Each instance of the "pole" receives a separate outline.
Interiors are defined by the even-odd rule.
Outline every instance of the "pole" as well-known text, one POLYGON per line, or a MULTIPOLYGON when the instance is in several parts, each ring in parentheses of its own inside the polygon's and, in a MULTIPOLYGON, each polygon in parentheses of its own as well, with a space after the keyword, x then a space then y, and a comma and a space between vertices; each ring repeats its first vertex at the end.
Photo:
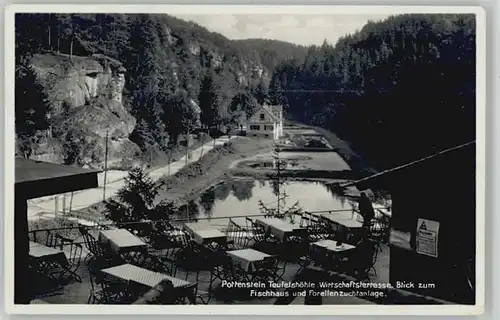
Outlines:
POLYGON ((73 201, 74 192, 71 192, 70 203, 69 209, 69 213, 71 213, 73 201))
POLYGON ((62 212, 64 216, 66 213, 66 194, 65 192, 62 196, 62 212))
POLYGON ((280 215, 281 195, 281 189, 280 182, 281 184, 280 177, 281 172, 280 169, 280 159, 278 146, 277 145, 275 146, 276 158, 274 158, 278 161, 276 162, 277 168, 277 182, 278 194, 277 212, 278 218, 280 215))
POLYGON ((186 148, 185 161, 185 165, 189 164, 188 163, 188 158, 189 142, 189 136, 190 130, 189 126, 188 126, 186 138, 186 148))
POLYGON ((54 198, 55 202, 55 216, 57 217, 58 212, 59 208, 59 196, 57 196, 54 198))
POLYGON ((103 201, 107 200, 106 199, 106 195, 107 171, 107 166, 108 148, 108 136, 109 132, 107 131, 106 130, 105 147, 105 158, 104 169, 103 194, 103 201))

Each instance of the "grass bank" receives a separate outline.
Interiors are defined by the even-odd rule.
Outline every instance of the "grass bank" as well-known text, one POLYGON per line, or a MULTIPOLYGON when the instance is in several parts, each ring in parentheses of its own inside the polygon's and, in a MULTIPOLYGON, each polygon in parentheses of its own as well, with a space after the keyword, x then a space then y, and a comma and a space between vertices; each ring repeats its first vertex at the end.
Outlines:
MULTIPOLYGON (((181 169, 173 175, 161 178, 160 180, 164 185, 157 200, 169 200, 174 202, 179 205, 185 201, 191 199, 202 191, 218 181, 228 176, 228 169, 231 163, 238 159, 247 157, 256 153, 270 151, 273 146, 273 141, 266 139, 256 139, 244 137, 237 137, 232 140, 207 152, 196 162, 191 163, 181 169)), ((68 216, 90 221, 96 221, 106 222, 102 220, 105 209, 104 201, 86 208, 71 212, 68 216)), ((31 221, 29 227, 30 230, 57 228, 76 226, 76 221, 66 219, 63 217, 58 217, 54 219, 43 219, 31 221)))
POLYGON ((272 140, 266 139, 257 139, 245 137, 238 137, 233 140, 221 146, 215 148, 206 154, 198 161, 190 164, 178 171, 175 175, 163 178, 163 182, 165 187, 161 193, 159 199, 165 199, 179 203, 190 200, 207 188, 221 180, 230 176, 230 172, 229 168, 231 163, 239 159, 245 158, 260 152, 267 152, 271 151, 274 145, 272 140))

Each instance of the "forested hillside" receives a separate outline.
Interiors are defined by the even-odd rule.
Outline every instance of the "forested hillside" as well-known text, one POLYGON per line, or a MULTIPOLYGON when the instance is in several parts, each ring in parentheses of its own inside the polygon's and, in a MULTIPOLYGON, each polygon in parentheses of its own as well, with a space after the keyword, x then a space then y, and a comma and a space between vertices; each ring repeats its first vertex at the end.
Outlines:
POLYGON ((323 127, 334 132, 349 142, 360 155, 378 168, 390 167, 475 139, 475 21, 473 15, 398 15, 378 23, 370 22, 358 32, 340 39, 334 46, 326 44, 306 48, 275 40, 254 39, 233 41, 196 24, 166 15, 76 14, 22 14, 16 16, 16 132, 24 154, 30 156, 35 145, 41 147, 40 132, 56 126, 52 140, 58 141, 66 162, 78 162, 84 157, 100 160, 102 140, 109 127, 113 128, 112 140, 120 145, 117 152, 135 150, 126 140, 130 138, 142 153, 164 152, 175 147, 179 141, 179 136, 199 126, 205 128, 215 125, 240 121, 266 98, 285 105, 287 116, 299 121, 323 127), (95 73, 105 74, 110 71, 109 79, 100 76, 95 81, 95 73), (83 81, 73 75, 84 70, 83 81), (197 113, 195 104, 199 105, 202 114, 197 113), (93 114, 92 120, 86 120, 87 114, 93 114))
POLYGON ((287 105, 287 114, 296 120, 327 128, 346 140, 371 163, 381 169, 414 160, 475 139, 475 20, 473 15, 401 15, 392 17, 380 23, 371 22, 358 32, 340 39, 334 47, 327 44, 310 48, 304 63, 285 63, 278 67, 271 80, 272 99, 287 105))
MULTIPOLYGON (((45 98, 35 102, 24 97, 22 92, 16 95, 17 121, 17 133, 27 142, 27 149, 40 144, 38 131, 51 126, 23 129, 24 124, 33 120, 32 110, 45 111, 56 127, 73 127, 80 123, 84 114, 105 111, 98 120, 105 124, 107 113, 123 115, 117 119, 126 119, 127 128, 120 128, 117 138, 122 140, 128 136, 128 127, 132 125, 134 129, 130 136, 143 152, 168 150, 175 146, 180 135, 197 127, 200 120, 203 127, 238 121, 266 97, 269 78, 276 66, 288 59, 305 57, 305 48, 286 43, 268 42, 257 49, 243 41, 232 41, 219 34, 211 32, 197 24, 166 15, 138 14, 134 15, 110 14, 17 14, 16 19, 16 64, 19 70, 17 80, 26 86, 36 88, 45 98), (97 78, 97 89, 90 93, 90 98, 75 98, 75 94, 87 97, 92 89, 79 90, 97 78), (102 94, 110 85, 119 104, 109 104, 108 94, 102 94), (120 107, 121 103, 134 119, 133 123, 120 107), (104 81, 101 75, 109 70, 111 80, 104 81), (71 125, 61 125, 61 121, 66 124, 68 116, 72 116, 71 125), (194 104, 198 104, 202 110, 199 117, 194 104), (70 79, 69 84, 60 79, 70 79), (80 74, 80 82, 74 74, 80 74), (82 104, 88 107, 83 112, 82 104), (31 74, 31 78, 22 75, 31 74)), ((70 157, 65 156, 66 162, 78 162, 79 158, 103 154, 98 150, 91 151, 78 150, 70 157)), ((93 135, 85 127, 70 133, 70 137, 93 135)), ((54 140, 67 141, 69 132, 55 132, 54 140)), ((101 139, 107 130, 102 126, 98 129, 101 139)), ((93 140, 86 144, 102 145, 101 141, 93 140)), ((31 150, 23 154, 29 155, 36 151, 31 150)))

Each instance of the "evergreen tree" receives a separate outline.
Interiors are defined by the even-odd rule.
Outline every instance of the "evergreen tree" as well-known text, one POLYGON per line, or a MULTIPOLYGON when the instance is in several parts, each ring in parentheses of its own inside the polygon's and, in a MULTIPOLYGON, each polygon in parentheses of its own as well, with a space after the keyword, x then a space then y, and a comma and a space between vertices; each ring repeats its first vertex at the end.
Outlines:
POLYGON ((82 149, 84 144, 81 138, 84 136, 82 131, 77 129, 78 128, 68 129, 62 140, 63 142, 63 152, 64 164, 71 165, 77 163, 81 159, 82 149))
POLYGON ((136 141, 141 149, 144 151, 151 147, 155 145, 155 138, 152 133, 149 127, 149 125, 145 119, 141 119, 137 124, 135 130, 137 137, 136 141))
POLYGON ((265 204, 263 201, 259 200, 259 207, 261 212, 266 216, 280 218, 288 218, 293 224, 295 221, 296 215, 302 211, 298 201, 297 201, 290 207, 287 206, 287 200, 289 196, 286 192, 285 186, 287 184, 285 176, 283 174, 287 167, 287 163, 281 156, 281 152, 279 144, 275 144, 273 155, 273 165, 275 169, 275 173, 272 181, 271 182, 271 186, 273 190, 273 193, 276 197, 276 205, 265 204))
POLYGON ((256 99, 248 93, 244 92, 240 92, 235 95, 231 101, 229 108, 231 112, 235 115, 239 116, 242 112, 248 117, 254 113, 258 107, 258 103, 256 99))
POLYGON ((166 102, 165 92, 163 91, 165 82, 164 75, 158 68, 158 60, 162 57, 161 52, 161 44, 157 34, 157 27, 154 22, 146 17, 142 16, 132 25, 132 31, 130 39, 132 47, 136 48, 132 59, 136 60, 137 64, 134 71, 138 75, 131 85, 137 89, 132 93, 132 110, 138 121, 137 138, 143 150, 155 148, 159 151, 166 151, 168 142, 168 135, 163 120, 163 115, 166 102), (146 41, 140 47, 137 43, 146 41))
POLYGON ((262 105, 267 102, 268 98, 268 89, 266 85, 263 81, 260 81, 257 86, 253 91, 253 95, 256 99, 258 103, 258 104, 262 105))
POLYGON ((28 158, 32 155, 35 146, 38 141, 38 134, 45 130, 49 129, 48 115, 50 110, 50 105, 48 97, 39 81, 35 71, 31 66, 23 65, 16 66, 15 93, 15 127, 19 145, 24 157, 28 158))
POLYGON ((106 201, 106 218, 114 222, 119 226, 129 229, 134 229, 134 225, 128 223, 152 220, 156 221, 161 219, 168 220, 170 215, 175 214, 175 209, 172 203, 163 201, 158 202, 156 199, 163 185, 154 182, 141 168, 136 167, 129 171, 128 175, 125 179, 125 185, 117 192, 117 200, 113 199, 106 201))
POLYGON ((201 111, 200 119, 203 127, 207 129, 216 124, 219 117, 218 110, 218 96, 217 91, 214 85, 213 74, 207 73, 203 79, 200 88, 200 92, 198 98, 201 111))
POLYGON ((475 71, 475 21, 473 15, 426 15, 395 15, 381 22, 369 23, 355 34, 341 38, 334 47, 327 45, 309 48, 302 66, 286 62, 275 68, 270 85, 270 95, 273 103, 288 104, 287 115, 301 122, 320 125, 332 131, 347 141, 371 163, 380 169, 396 166, 453 146, 475 140, 475 71))

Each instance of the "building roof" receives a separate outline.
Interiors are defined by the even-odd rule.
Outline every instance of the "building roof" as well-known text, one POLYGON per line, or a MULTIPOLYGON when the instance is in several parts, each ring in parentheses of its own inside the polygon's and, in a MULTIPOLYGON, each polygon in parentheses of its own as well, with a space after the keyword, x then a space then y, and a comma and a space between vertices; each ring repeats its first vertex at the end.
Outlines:
MULTIPOLYGON (((282 110, 282 106, 278 105, 269 105, 263 104, 265 105, 261 105, 261 109, 264 109, 274 120, 278 121, 282 120, 280 118, 280 113, 282 110)), ((260 110, 259 108, 258 110, 260 110)))
POLYGON ((27 199, 80 190, 84 189, 93 188, 98 186, 97 177, 99 170, 93 170, 70 166, 51 163, 31 160, 20 157, 16 157, 15 162, 15 181, 16 193, 21 192, 27 199))
POLYGON ((279 117, 283 110, 283 106, 279 105, 270 105, 268 106, 267 106, 272 113, 279 117))
POLYGON ((21 157, 16 157, 15 164, 16 169, 15 180, 16 183, 30 182, 38 180, 52 179, 62 177, 81 174, 98 173, 99 170, 84 169, 82 168, 64 165, 45 162, 26 159, 21 157))

